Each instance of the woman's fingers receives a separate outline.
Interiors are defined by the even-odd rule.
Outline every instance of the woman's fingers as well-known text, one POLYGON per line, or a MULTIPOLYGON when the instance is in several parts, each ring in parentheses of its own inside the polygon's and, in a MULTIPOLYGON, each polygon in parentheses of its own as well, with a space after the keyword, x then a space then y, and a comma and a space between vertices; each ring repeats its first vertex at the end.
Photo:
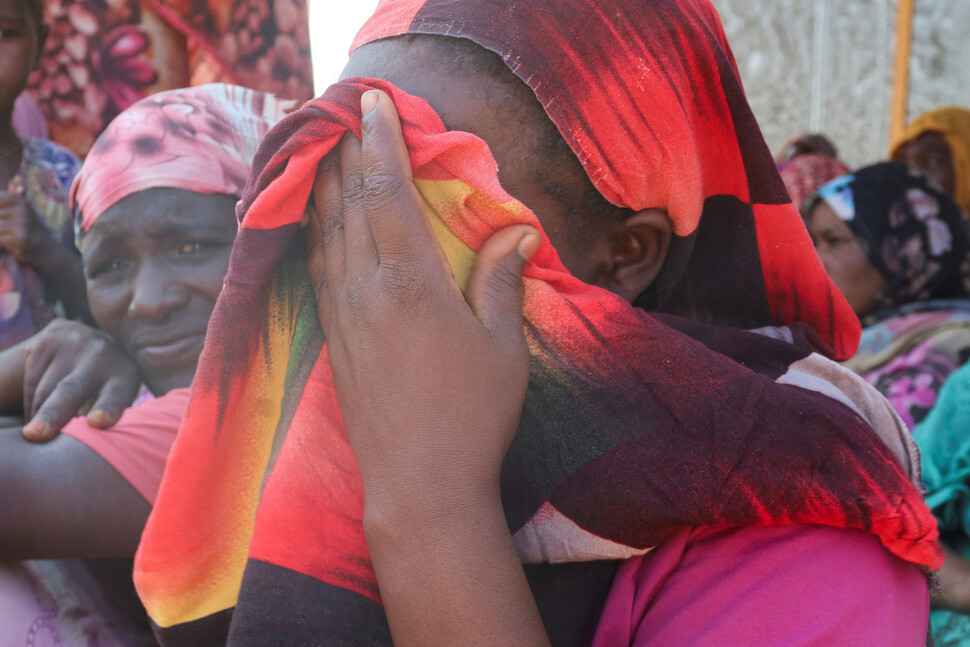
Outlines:
POLYGON ((523 337, 521 320, 522 298, 521 290, 522 272, 526 263, 537 250, 541 240, 537 231, 528 225, 513 225, 496 232, 480 250, 470 277, 466 295, 470 307, 493 338, 507 342, 513 342, 523 337))
POLYGON ((39 334, 28 342, 24 363, 23 406, 24 419, 29 419, 33 417, 37 407, 50 395, 59 380, 65 376, 66 372, 58 374, 51 374, 48 369, 56 357, 55 348, 40 342, 43 338, 39 334))
POLYGON ((362 142, 351 133, 346 134, 341 144, 340 167, 342 193, 344 241, 347 273, 359 277, 362 273, 375 270, 379 264, 378 253, 374 242, 369 220, 363 185, 362 152, 362 142))
POLYGON ((314 184, 314 201, 307 206, 305 217, 307 221, 304 231, 308 275, 314 291, 320 322, 326 336, 332 318, 333 310, 331 301, 332 295, 327 266, 328 259, 325 248, 325 238, 322 231, 325 212, 341 206, 327 204, 333 191, 328 188, 329 183, 340 181, 334 172, 335 164, 330 155, 319 163, 314 184))
POLYGON ((369 91, 362 96, 362 137, 361 152, 363 201, 381 263, 390 263, 398 267, 406 267, 416 261, 443 258, 427 219, 424 202, 412 180, 412 170, 397 111, 389 97, 381 91, 369 91))

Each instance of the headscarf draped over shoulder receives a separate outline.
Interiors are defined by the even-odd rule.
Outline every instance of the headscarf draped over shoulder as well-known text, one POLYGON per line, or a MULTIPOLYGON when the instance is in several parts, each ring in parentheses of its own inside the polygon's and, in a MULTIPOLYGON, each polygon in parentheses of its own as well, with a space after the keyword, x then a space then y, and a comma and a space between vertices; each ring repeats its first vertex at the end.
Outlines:
POLYGON ((842 360, 854 354, 860 330, 856 318, 822 268, 801 219, 791 202, 744 94, 736 64, 715 9, 708 0, 515 2, 504 0, 384 0, 359 33, 352 48, 380 39, 409 33, 463 37, 500 55, 510 69, 529 85, 601 194, 614 204, 634 210, 658 208, 668 211, 675 234, 664 270, 636 305, 709 323, 746 328, 804 322, 814 329, 842 360))
POLYGON ((71 188, 71 200, 75 209, 78 240, 100 215, 120 200, 138 191, 160 187, 178 188, 206 194, 222 193, 239 197, 249 176, 254 155, 264 135, 296 104, 292 101, 280 100, 272 95, 229 84, 210 84, 195 87, 162 92, 138 101, 115 118, 96 140, 71 188))
POLYGON ((920 115, 907 126, 897 140, 893 141, 890 147, 890 158, 894 159, 902 147, 927 132, 939 132, 944 138, 950 150, 955 185, 953 198, 966 214, 970 214, 970 110, 954 106, 949 106, 928 111, 920 115))

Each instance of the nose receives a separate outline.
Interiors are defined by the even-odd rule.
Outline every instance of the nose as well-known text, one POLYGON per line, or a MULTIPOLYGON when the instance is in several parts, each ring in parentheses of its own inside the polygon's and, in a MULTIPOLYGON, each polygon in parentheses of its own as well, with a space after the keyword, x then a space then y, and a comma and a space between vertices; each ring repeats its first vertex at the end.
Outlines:
POLYGON ((177 273, 156 260, 146 260, 139 264, 128 307, 128 315, 148 321, 161 321, 171 312, 183 307, 188 302, 189 292, 178 279, 177 273))

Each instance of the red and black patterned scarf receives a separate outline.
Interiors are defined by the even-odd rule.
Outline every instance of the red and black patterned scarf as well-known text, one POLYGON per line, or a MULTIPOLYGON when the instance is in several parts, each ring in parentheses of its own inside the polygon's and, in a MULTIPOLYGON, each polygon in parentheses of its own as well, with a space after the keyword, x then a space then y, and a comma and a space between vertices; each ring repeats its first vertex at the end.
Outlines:
MULTIPOLYGON (((604 196, 628 208, 664 207, 675 224, 676 242, 657 286, 635 306, 570 276, 547 239, 525 270, 524 316, 534 361, 521 425, 503 468, 502 491, 508 521, 553 644, 577 644, 610 585, 617 560, 644 553, 683 527, 714 524, 763 525, 813 523, 871 531, 895 556, 934 569, 941 563, 934 521, 913 483, 913 453, 887 406, 814 349, 845 358, 857 343, 858 322, 824 274, 751 115, 716 14, 706 1, 404 0, 383 3, 358 42, 405 33, 459 34, 497 52, 531 86, 604 196), (756 334, 741 328, 783 326, 756 334)), ((361 525, 362 490, 333 389, 329 362, 305 268, 300 223, 318 163, 348 129, 359 134, 359 96, 370 87, 386 90, 398 106, 417 185, 441 224, 436 230, 460 282, 489 233, 517 221, 539 226, 535 216, 500 187, 488 147, 471 134, 447 132, 429 104, 382 81, 359 79, 338 84, 272 129, 257 156, 224 293, 217 304, 188 410, 136 560, 136 583, 164 645, 261 644, 390 645, 390 638, 361 525)))

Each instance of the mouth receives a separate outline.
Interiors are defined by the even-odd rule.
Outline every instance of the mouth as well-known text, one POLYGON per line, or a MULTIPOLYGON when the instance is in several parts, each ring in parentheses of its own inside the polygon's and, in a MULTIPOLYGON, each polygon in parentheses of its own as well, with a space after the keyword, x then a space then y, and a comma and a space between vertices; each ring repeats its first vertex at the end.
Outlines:
POLYGON ((158 341, 152 340, 140 343, 134 348, 134 354, 139 365, 147 369, 155 369, 196 363, 203 347, 205 336, 205 332, 190 334, 158 341))

